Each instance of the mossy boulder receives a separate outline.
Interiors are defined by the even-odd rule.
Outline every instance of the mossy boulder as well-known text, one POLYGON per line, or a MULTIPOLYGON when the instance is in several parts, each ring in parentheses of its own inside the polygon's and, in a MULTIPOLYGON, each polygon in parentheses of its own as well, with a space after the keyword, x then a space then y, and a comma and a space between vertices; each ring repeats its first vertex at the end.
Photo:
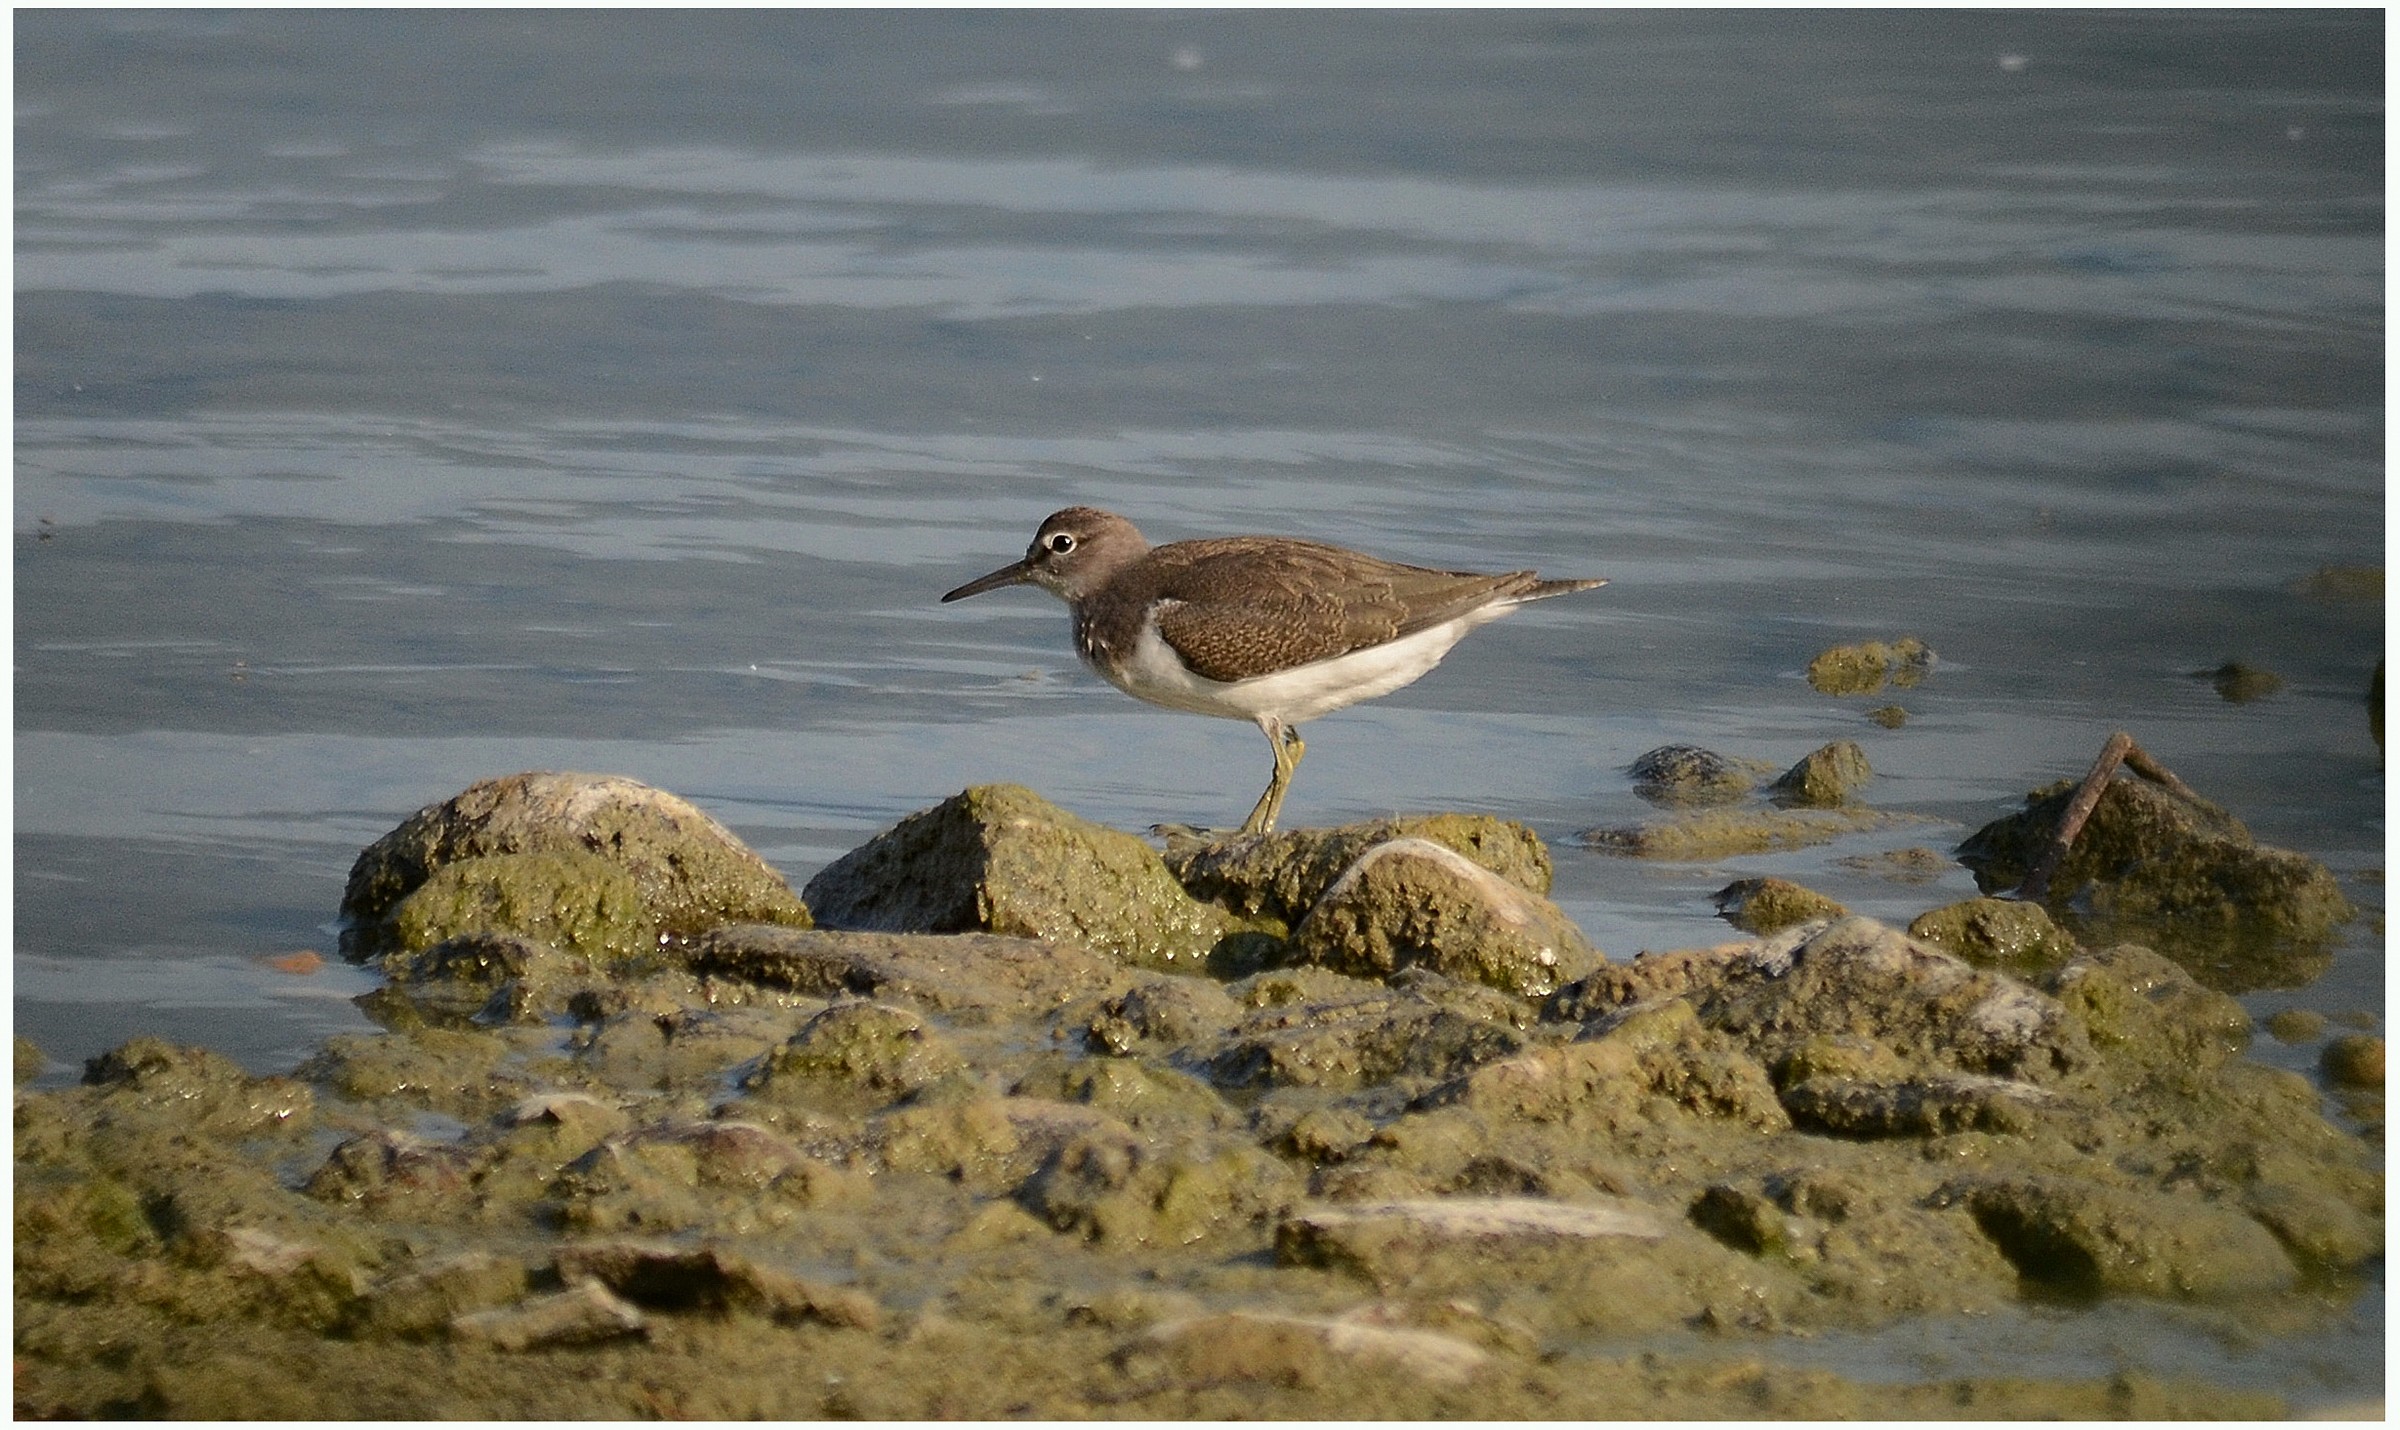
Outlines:
POLYGON ((1325 892, 1369 850, 1396 840, 1418 840, 1437 845, 1532 894, 1547 895, 1553 872, 1548 852, 1537 835, 1523 824, 1482 815, 1442 814, 1381 819, 1328 829, 1306 829, 1205 841, 1184 837, 1171 838, 1165 858, 1169 868, 1190 893, 1245 918, 1290 927, 1305 918, 1325 892))
POLYGON ((1072 945, 1145 968, 1196 968, 1240 923, 1222 910, 1188 896, 1152 849, 1136 837, 1079 819, 1018 785, 976 786, 914 815, 826 867, 808 884, 804 895, 820 922, 831 929, 911 933, 988 932, 1072 945))
POLYGON ((2001 969, 2024 976, 2040 975, 2060 967, 2079 951, 2074 939, 2059 928, 2040 904, 1987 897, 1965 900, 1922 914, 1908 926, 1908 935, 1981 967, 2001 969))
POLYGON ((656 944, 656 925, 633 877, 620 866, 595 854, 572 851, 472 856, 441 867, 391 908, 385 927, 390 959, 407 960, 451 939, 513 936, 545 944, 573 956, 604 963, 631 959, 650 951, 656 944))
MULTIPOLYGON (((425 807, 362 852, 352 866, 341 906, 344 952, 360 958, 394 947, 400 933, 394 921, 401 905, 447 867, 492 856, 550 856, 555 862, 506 870, 491 865, 475 876, 488 904, 500 888, 519 892, 499 896, 536 920, 563 894, 535 894, 535 885, 563 891, 573 875, 585 879, 585 891, 570 902, 613 913, 631 897, 651 935, 689 936, 727 922, 760 921, 806 926, 809 912, 781 876, 715 820, 681 798, 621 776, 562 772, 527 772, 480 782, 447 801, 425 807), (604 876, 590 860, 602 861, 613 873, 604 876)), ((440 921, 427 908, 416 915, 419 931, 440 921)), ((540 928, 498 929, 543 937, 540 928)))
POLYGON ((1322 894, 1292 934, 1293 949, 1306 960, 1359 977, 1387 977, 1403 968, 1423 966, 1450 978, 1485 984, 1523 996, 1540 997, 1589 972, 1601 959, 1559 907, 1444 846, 1420 838, 1398 838, 1369 846, 1322 894))
MULTIPOLYGON (((2141 941, 2180 961, 2204 982, 2229 992, 2305 983, 2329 962, 2326 944, 2333 930, 2355 913, 2324 865, 2297 853, 2257 844, 2240 820, 2212 803, 2179 795, 2149 781, 2126 777, 2109 783, 2049 885, 2044 901, 2052 916, 2088 943, 2141 941)), ((1987 894, 2021 884, 2047 846, 2075 787, 2064 781, 2028 795, 2022 811, 1983 826, 1957 850, 1987 894)))

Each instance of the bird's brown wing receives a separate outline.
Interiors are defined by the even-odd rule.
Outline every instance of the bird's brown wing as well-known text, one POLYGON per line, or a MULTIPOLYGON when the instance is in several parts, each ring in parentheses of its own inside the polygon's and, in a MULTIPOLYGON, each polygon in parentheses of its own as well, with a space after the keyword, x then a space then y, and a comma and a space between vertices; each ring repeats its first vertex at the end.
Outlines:
POLYGON ((1392 640, 1475 610, 1531 582, 1530 572, 1492 575, 1438 571, 1392 563, 1337 547, 1295 540, 1271 542, 1200 540, 1172 544, 1153 553, 1148 596, 1162 636, 1197 674, 1218 681, 1233 681, 1319 661, 1392 640))

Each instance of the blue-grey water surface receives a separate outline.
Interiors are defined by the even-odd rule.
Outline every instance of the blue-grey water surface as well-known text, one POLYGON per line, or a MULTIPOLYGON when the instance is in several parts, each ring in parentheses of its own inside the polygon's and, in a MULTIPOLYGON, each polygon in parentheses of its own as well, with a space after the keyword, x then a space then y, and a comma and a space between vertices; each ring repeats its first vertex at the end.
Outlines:
MULTIPOLYGON (((2383 21, 2379 12, 1323 13, 36 11, 16 15, 15 1026, 52 1056, 51 1083, 137 1031, 204 1043, 277 1072, 359 1016, 360 971, 287 972, 269 959, 320 950, 357 848, 476 779, 533 767, 622 772, 695 799, 793 879, 967 784, 1014 780, 1113 826, 1238 821, 1268 773, 1256 730, 1140 707, 1075 666, 1057 603, 1028 590, 942 607, 938 593, 1013 557, 1052 508, 1111 506, 1158 540, 1250 530, 1300 533, 1430 565, 1611 578, 1479 632, 1418 685, 1312 724, 1287 824, 1449 807, 1522 818, 1552 840, 1561 902, 1612 957, 1724 939, 1706 896, 1736 876, 1780 872, 1895 921, 1973 891, 1966 874, 1901 886, 1839 862, 1905 844, 1944 848, 2125 730, 2262 837, 2326 861, 2364 911, 2313 984, 2248 995, 2254 1014, 2298 1005, 2383 1030, 2384 773, 2364 704, 2385 610, 2308 577, 2383 562, 2383 21), (1841 737, 1867 748, 1876 805, 1923 821, 1806 851, 1690 865, 1629 864, 1573 845, 1573 830, 1637 817, 1626 762, 1670 740, 1783 763, 1841 737), (1875 700, 1818 696, 1799 673, 1824 645, 1912 633, 1942 656, 1924 685, 1875 700), (2235 705, 2194 674, 2236 659, 2273 670, 2280 693, 2235 705), (1896 698, 1911 718, 1886 732, 1863 711, 1896 698)), ((2044 1322, 1821 1351, 1847 1367, 2152 1365, 2331 1400, 2381 1393, 2381 1289, 2299 1355, 2235 1355, 2236 1328, 2129 1312, 2068 1355, 2044 1322)), ((2308 1071, 2318 1049, 2260 1038, 2256 1056, 2308 1071)))

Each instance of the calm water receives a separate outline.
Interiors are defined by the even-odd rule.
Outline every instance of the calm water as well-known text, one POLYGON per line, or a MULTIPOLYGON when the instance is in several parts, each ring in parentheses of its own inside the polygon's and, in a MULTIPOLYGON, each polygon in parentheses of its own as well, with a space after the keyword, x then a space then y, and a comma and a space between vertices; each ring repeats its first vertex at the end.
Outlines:
MULTIPOLYGON (((2118 726, 2273 841, 2326 860, 2366 910, 2315 984, 2248 997, 2383 1024, 2384 774, 2362 699, 2385 638, 2383 601, 2332 599, 2300 584, 2320 567, 2383 565, 2383 24, 2378 14, 685 14, 47 12, 16 17, 15 1024, 56 1058, 52 1081, 136 1031, 164 1032, 278 1071, 357 1015, 358 972, 281 973, 264 959, 331 944, 328 925, 354 852, 420 805, 524 767, 618 771, 683 793, 727 821, 797 882, 900 816, 978 781, 1016 780, 1111 825, 1238 821, 1268 773, 1256 731, 1137 706, 1074 665, 1058 605, 1033 591, 941 607, 938 592, 1017 555, 1043 513, 1079 501, 1125 511, 1157 540, 1258 529, 1311 535, 1426 564, 1612 578, 1480 632, 1418 686, 1314 724, 1287 823, 1453 807, 1521 817, 1554 841, 1562 901, 1612 956, 1722 939, 1706 895, 1735 876, 1781 872, 1895 920, 1972 890, 1963 870, 1927 888, 1880 882, 1836 861, 1906 844, 1946 848, 2036 784, 2079 772, 2118 726), (1577 850, 1572 831, 1639 815, 1623 766, 1668 740, 1784 762, 1837 737, 1868 749, 1877 803, 1923 822, 1799 854, 1650 867, 1577 850), (1799 678, 1825 644, 1916 633, 1943 656, 1893 732, 1799 678), (2192 674, 2238 658, 2281 675, 2279 695, 2232 705, 2192 674)), ((2300 1392, 2381 1390, 2379 1294, 2323 1369, 2274 1371, 2300 1392)), ((2260 1056, 2305 1069, 2316 1049, 2262 1043, 2260 1056)))

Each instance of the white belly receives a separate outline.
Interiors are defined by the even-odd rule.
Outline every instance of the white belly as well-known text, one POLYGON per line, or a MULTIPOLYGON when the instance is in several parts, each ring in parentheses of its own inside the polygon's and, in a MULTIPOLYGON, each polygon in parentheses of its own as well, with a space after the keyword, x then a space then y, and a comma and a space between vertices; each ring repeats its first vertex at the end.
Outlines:
POLYGON ((1232 682, 1213 681, 1185 669, 1151 624, 1146 626, 1124 670, 1098 672, 1124 692, 1151 703, 1193 713, 1255 721, 1268 716, 1294 726, 1328 712, 1399 689, 1430 671, 1467 632, 1513 608, 1502 602, 1390 642, 1319 662, 1232 682))

